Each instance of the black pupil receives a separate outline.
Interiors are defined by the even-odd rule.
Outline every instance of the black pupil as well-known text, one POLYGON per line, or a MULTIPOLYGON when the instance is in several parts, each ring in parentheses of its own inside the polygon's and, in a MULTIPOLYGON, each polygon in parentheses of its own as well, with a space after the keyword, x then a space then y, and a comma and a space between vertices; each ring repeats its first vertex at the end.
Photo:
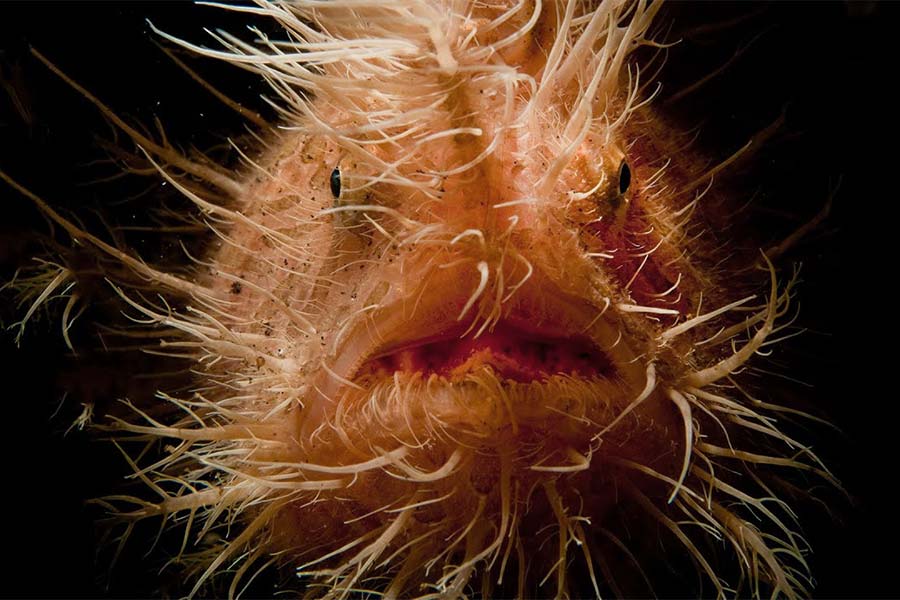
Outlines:
POLYGON ((623 160, 620 166, 619 171, 619 193, 624 194, 628 189, 630 185, 631 178, 631 174, 630 169, 627 163, 623 160))
POLYGON ((341 176, 340 169, 336 167, 332 172, 330 176, 330 188, 332 193, 335 198, 339 198, 341 191, 341 176))

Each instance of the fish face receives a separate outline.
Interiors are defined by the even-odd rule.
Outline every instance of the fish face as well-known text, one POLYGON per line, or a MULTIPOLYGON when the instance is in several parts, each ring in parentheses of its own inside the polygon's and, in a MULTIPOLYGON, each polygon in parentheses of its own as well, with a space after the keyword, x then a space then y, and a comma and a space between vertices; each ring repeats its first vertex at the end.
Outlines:
MULTIPOLYGON (((262 418, 240 419, 250 438, 231 438, 233 482, 253 481, 264 502, 249 512, 251 526, 268 532, 261 547, 330 595, 346 594, 373 576, 387 595, 461 593, 477 577, 494 593, 528 596, 545 593, 532 574, 553 575, 557 595, 600 591, 591 525, 613 522, 636 507, 681 540, 709 575, 712 571, 702 554, 665 510, 672 504, 714 526, 744 552, 759 553, 777 587, 794 590, 778 558, 742 518, 704 495, 711 488, 736 490, 704 469, 701 452, 736 456, 727 441, 732 433, 715 411, 743 413, 747 426, 777 436, 764 417, 711 387, 739 370, 770 334, 791 300, 764 256, 755 254, 723 278, 723 259, 702 232, 730 206, 718 200, 695 215, 716 171, 646 104, 627 60, 650 26, 655 7, 603 3, 591 10, 557 6, 475 7, 447 15, 424 2, 408 9, 440 29, 397 23, 399 7, 368 7, 357 14, 335 6, 316 13, 321 28, 356 49, 351 64, 326 62, 309 80, 318 93, 261 160, 238 200, 239 211, 205 285, 225 296, 239 278, 242 292, 229 309, 229 331, 256 337, 258 375, 247 379, 239 404, 230 391, 213 401, 244 413, 251 404, 262 418), (566 567, 572 547, 583 548, 581 571, 566 567), (544 545, 547 528, 558 530, 557 543, 544 545), (373 22, 382 38, 368 38, 373 22), (758 295, 740 293, 756 284, 758 295)), ((229 362, 218 361, 210 373, 234 381, 229 362)))
POLYGON ((114 497, 105 504, 129 524, 154 517, 183 523, 189 536, 201 522, 191 594, 238 562, 228 593, 234 594, 253 565, 276 563, 287 576, 285 584, 312 596, 345 597, 369 591, 389 597, 459 597, 479 588, 484 598, 647 594, 643 564, 659 561, 659 539, 677 546, 666 555, 687 558, 720 596, 730 591, 706 546, 721 542, 754 595, 763 588, 792 597, 806 592, 804 548, 785 504, 769 507, 770 485, 754 471, 760 465, 794 468, 834 481, 810 450, 781 431, 775 418, 783 409, 755 398, 738 375, 791 315, 794 277, 777 272, 767 253, 727 246, 710 233, 740 204, 712 183, 733 158, 710 162, 652 107, 652 91, 641 83, 636 51, 654 44, 650 33, 659 5, 640 2, 563 3, 369 2, 262 4, 290 41, 262 40, 257 47, 224 35, 225 52, 178 43, 260 73, 279 100, 281 126, 270 129, 237 175, 188 159, 132 130, 152 168, 193 203, 216 243, 195 258, 195 278, 157 269, 79 229, 40 203, 54 221, 119 265, 108 273, 117 295, 165 348, 186 351, 193 377, 189 397, 160 392, 158 407, 139 407, 110 426, 117 436, 168 440, 149 467, 132 465, 158 499, 114 497), (226 521, 235 528, 213 543, 206 534, 226 521), (159 303, 145 294, 147 280, 162 290, 159 303))

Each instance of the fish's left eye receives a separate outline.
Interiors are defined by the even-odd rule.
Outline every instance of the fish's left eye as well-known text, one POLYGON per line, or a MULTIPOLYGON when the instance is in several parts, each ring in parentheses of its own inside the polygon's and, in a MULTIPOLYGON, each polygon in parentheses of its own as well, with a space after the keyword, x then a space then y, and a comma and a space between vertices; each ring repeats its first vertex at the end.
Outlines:
POLYGON ((341 191, 341 173, 339 167, 335 167, 331 173, 330 178, 330 189, 332 194, 336 199, 340 197, 341 191))

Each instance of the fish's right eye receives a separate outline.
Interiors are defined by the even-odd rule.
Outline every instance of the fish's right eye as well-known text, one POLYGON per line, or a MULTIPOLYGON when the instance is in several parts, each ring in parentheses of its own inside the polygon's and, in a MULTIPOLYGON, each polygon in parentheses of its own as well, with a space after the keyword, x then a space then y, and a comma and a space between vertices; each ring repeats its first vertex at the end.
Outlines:
POLYGON ((335 167, 331 173, 330 178, 330 189, 332 194, 336 199, 340 197, 341 191, 341 173, 339 167, 335 167))
POLYGON ((620 165, 618 173, 618 189, 619 195, 624 195, 629 189, 631 181, 631 171, 627 162, 623 159, 620 165))

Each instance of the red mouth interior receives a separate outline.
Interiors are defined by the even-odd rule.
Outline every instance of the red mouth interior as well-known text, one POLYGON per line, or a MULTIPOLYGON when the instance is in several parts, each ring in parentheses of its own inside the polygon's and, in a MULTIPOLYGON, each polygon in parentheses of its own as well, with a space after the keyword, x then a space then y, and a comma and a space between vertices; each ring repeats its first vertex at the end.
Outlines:
POLYGON ((614 369, 608 356, 587 338, 549 337, 523 331, 501 323, 491 332, 486 332, 476 338, 471 337, 447 336, 430 340, 421 340, 369 360, 361 369, 357 376, 382 376, 400 372, 420 372, 424 375, 436 374, 450 379, 459 378, 488 364, 501 378, 521 382, 542 380, 557 373, 585 377, 608 377, 614 369))

